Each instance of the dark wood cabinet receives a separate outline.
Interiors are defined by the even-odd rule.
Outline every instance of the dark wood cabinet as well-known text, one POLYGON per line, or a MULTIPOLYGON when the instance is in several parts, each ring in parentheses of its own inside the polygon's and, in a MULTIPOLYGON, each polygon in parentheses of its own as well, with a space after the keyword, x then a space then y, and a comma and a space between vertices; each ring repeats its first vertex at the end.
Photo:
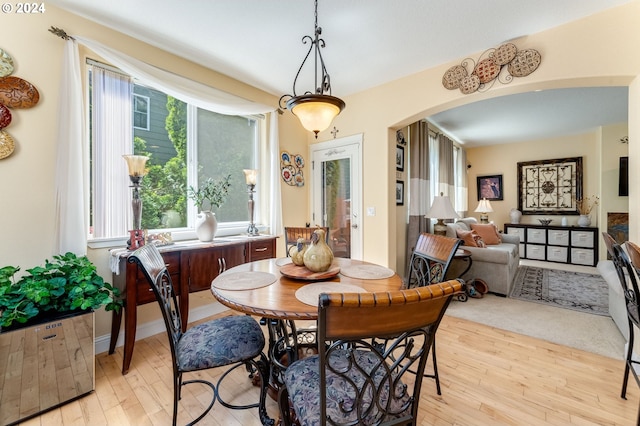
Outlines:
MULTIPOLYGON (((227 269, 247 262, 275 257, 276 249, 276 238, 271 236, 261 236, 257 237, 235 237, 222 243, 202 243, 196 242, 180 243, 159 248, 170 273, 176 294, 179 296, 179 303, 182 316, 182 327, 186 331, 189 311, 189 293, 210 289, 212 280, 227 269)), ((125 375, 129 368, 134 347, 137 322, 137 306, 157 301, 142 272, 137 265, 127 262, 128 252, 124 250, 114 250, 111 256, 117 256, 119 274, 113 274, 113 285, 120 288, 125 298, 124 319, 124 352, 122 372, 125 375)), ((112 319, 111 339, 109 353, 114 353, 122 319, 122 312, 114 313, 112 319)))

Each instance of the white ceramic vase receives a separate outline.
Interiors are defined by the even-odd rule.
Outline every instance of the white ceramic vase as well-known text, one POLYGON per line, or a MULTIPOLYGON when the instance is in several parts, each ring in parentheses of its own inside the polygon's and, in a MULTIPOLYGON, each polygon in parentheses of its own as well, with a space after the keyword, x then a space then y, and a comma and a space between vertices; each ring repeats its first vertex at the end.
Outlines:
POLYGON ((591 219, 589 215, 580 215, 577 224, 578 222, 578 226, 583 227, 589 227, 591 224, 591 219))
POLYGON ((521 219, 522 213, 517 209, 516 208, 512 208, 510 212, 510 217, 512 225, 513 224, 519 224, 521 219))
POLYGON ((202 211, 197 215, 195 225, 195 231, 197 236, 200 241, 205 242, 209 242, 213 241, 215 234, 217 230, 217 220, 214 213, 210 211, 202 211))

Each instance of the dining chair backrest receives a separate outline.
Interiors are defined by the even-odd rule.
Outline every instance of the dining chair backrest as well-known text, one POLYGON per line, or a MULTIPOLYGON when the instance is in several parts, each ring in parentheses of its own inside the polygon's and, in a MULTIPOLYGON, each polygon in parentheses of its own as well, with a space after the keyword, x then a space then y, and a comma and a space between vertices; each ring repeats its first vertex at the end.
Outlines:
POLYGON ((177 298, 171 278, 161 254, 155 245, 151 244, 147 244, 136 250, 128 259, 129 263, 137 263, 147 280, 158 301, 168 333, 169 340, 174 366, 176 362, 176 347, 182 333, 181 324, 181 316, 178 305, 177 298))
POLYGON ((372 424, 372 420, 416 424, 422 380, 416 379, 422 377, 432 343, 441 320, 454 294, 462 290, 462 283, 459 279, 417 288, 384 293, 344 293, 321 294, 319 301, 318 332, 319 342, 324 342, 319 352, 320 376, 320 419, 326 419, 329 414, 335 416, 338 423, 342 423, 346 419, 360 423, 372 424), (354 396, 352 401, 334 405, 328 410, 327 391, 333 392, 336 386, 347 386, 346 393, 354 396), (387 344, 383 352, 371 344, 371 338, 387 338, 387 344), (354 374, 359 377, 352 381, 354 374))
POLYGON ((636 244, 627 240, 625 243, 626 251, 622 250, 622 246, 614 247, 619 252, 623 264, 626 266, 629 285, 625 292, 625 299, 627 307, 627 311, 631 321, 633 322, 636 327, 640 327, 640 302, 638 299, 640 296, 640 292, 638 284, 638 276, 640 276, 640 247, 636 244))
POLYGON ((410 260, 409 266, 405 282, 405 288, 413 288, 440 282, 444 281, 447 272, 457 250, 462 242, 462 240, 428 233, 421 233, 418 239, 410 260))
POLYGON ((296 246, 299 238, 303 238, 305 240, 305 244, 309 244, 311 240, 313 234, 316 229, 323 229, 325 233, 326 242, 329 243, 329 231, 328 227, 285 227, 285 244, 286 256, 289 256, 289 251, 291 247, 296 246))

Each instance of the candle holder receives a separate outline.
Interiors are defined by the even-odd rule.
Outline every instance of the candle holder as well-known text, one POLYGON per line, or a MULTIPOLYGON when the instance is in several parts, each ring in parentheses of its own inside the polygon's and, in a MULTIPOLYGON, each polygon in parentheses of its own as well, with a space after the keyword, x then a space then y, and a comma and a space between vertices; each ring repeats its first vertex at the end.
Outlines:
POLYGON ((251 169, 244 169, 245 176, 247 187, 248 197, 249 195, 248 203, 249 217, 250 223, 248 227, 247 232, 248 236, 256 236, 260 234, 254 222, 254 200, 253 195, 255 192, 257 170, 251 169))
POLYGON ((141 227, 142 201, 140 197, 140 190, 142 179, 146 175, 145 164, 150 157, 138 155, 123 155, 128 167, 129 175, 131 181, 132 195, 133 229, 129 230, 130 237, 127 243, 127 250, 135 250, 144 245, 144 232, 141 227))

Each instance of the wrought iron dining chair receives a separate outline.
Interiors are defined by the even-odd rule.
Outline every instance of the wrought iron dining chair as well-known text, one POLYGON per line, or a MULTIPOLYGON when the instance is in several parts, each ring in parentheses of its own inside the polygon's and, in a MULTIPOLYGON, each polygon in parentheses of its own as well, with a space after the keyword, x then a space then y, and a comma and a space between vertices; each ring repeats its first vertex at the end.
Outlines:
POLYGON ((289 256, 289 252, 290 248, 297 245, 297 239, 302 238, 308 243, 310 242, 313 234, 316 229, 323 229, 325 232, 326 242, 329 243, 329 231, 328 227, 314 227, 285 227, 285 244, 286 256, 289 256))
MULTIPOLYGON (((408 269, 404 285, 404 288, 413 288, 420 287, 444 281, 447 272, 450 266, 456 252, 463 240, 427 233, 421 233, 418 239, 410 260, 408 269)), ((437 367, 436 344, 434 339, 431 351, 433 366, 433 374, 424 373, 424 377, 435 379, 437 394, 441 396, 441 389, 437 367)))
POLYGON ((463 284, 459 279, 417 288, 377 293, 343 293, 321 294, 319 298, 318 326, 319 354, 296 361, 289 366, 283 375, 284 385, 280 391, 278 401, 283 424, 289 425, 296 421, 303 425, 314 424, 350 425, 361 424, 417 424, 418 409, 422 380, 415 379, 422 376, 438 326, 454 294, 462 290, 463 284), (388 343, 382 352, 372 342, 373 338, 384 338, 388 343), (418 375, 408 374, 412 370, 418 375))
MULTIPOLYGON (((620 260, 620 264, 624 267, 628 281, 627 287, 624 292, 627 311, 627 315, 629 322, 629 339, 627 343, 627 350, 624 376, 621 394, 622 398, 626 399, 626 392, 630 373, 632 373, 637 385, 640 386, 640 379, 638 371, 640 370, 640 360, 634 356, 634 337, 635 327, 640 327, 640 294, 637 277, 640 276, 640 247, 636 244, 627 240, 624 244, 626 249, 627 255, 620 245, 614 244, 613 249, 620 260)), ((640 425, 640 408, 639 406, 637 418, 637 425, 640 425)))
POLYGON ((196 424, 212 409, 216 399, 227 408, 238 409, 258 408, 260 418, 263 424, 271 425, 274 421, 268 417, 265 406, 265 400, 269 375, 268 360, 262 351, 265 345, 264 335, 257 321, 247 315, 235 315, 212 320, 191 327, 183 333, 181 329, 181 316, 172 280, 161 255, 155 245, 149 243, 133 252, 128 258, 129 262, 138 264, 155 295, 160 307, 166 327, 172 356, 174 393, 173 416, 172 425, 176 425, 179 401, 181 397, 182 386, 193 383, 199 383, 209 386, 212 390, 213 395, 210 403, 203 413, 188 425, 196 424), (260 394, 258 403, 246 405, 233 405, 224 401, 219 392, 221 383, 230 372, 245 365, 251 379, 257 370, 260 375, 260 394), (183 381, 183 373, 203 370, 223 366, 231 366, 219 379, 216 384, 202 379, 183 381))

